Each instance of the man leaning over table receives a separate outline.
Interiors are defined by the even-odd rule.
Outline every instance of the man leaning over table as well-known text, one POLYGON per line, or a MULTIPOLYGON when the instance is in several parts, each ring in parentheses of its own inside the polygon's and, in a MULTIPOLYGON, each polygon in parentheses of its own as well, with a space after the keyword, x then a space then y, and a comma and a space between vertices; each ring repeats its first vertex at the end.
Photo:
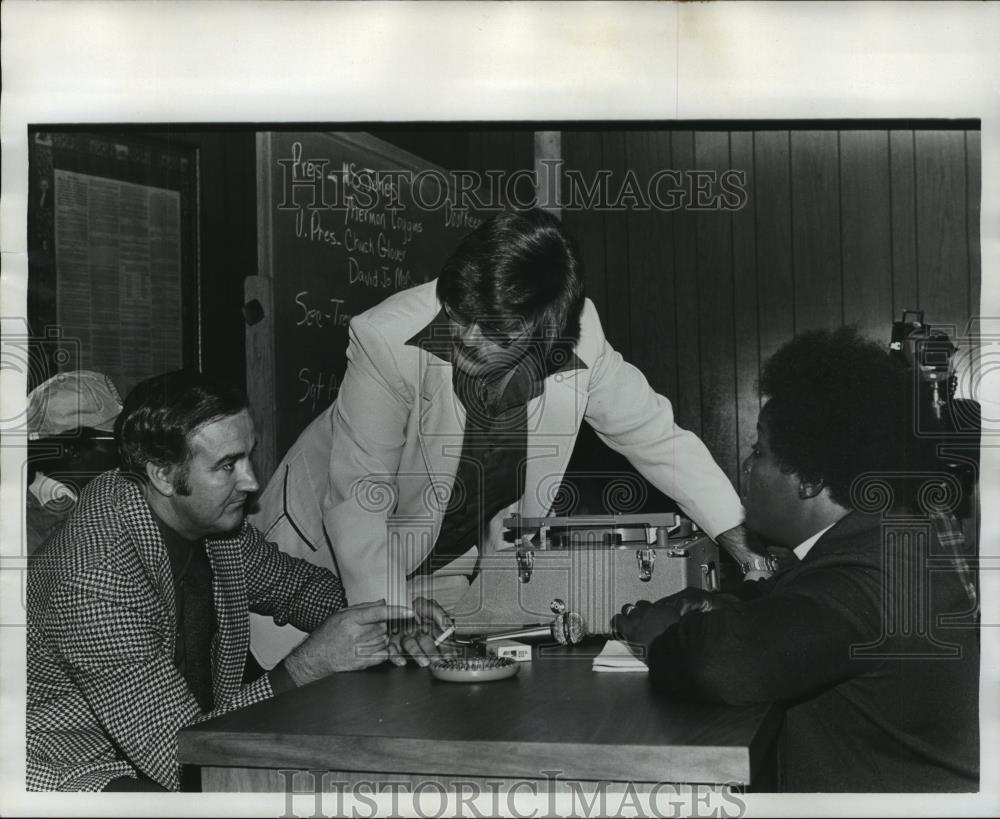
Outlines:
POLYGON ((250 460, 256 437, 244 395, 195 373, 175 372, 143 381, 128 396, 114 428, 122 466, 91 480, 62 530, 30 561, 27 591, 27 785, 29 790, 178 790, 182 775, 176 760, 177 732, 189 724, 250 704, 332 673, 368 667, 387 659, 387 618, 413 616, 411 609, 374 602, 346 608, 341 580, 325 569, 283 554, 244 519, 244 502, 258 487, 250 460), (249 641, 249 610, 312 633, 282 663, 250 684, 242 684, 249 641))
MULTIPOLYGON (((550 213, 536 209, 497 214, 468 235, 445 264, 438 279, 392 296, 350 322, 347 370, 336 401, 299 436, 265 489, 252 521, 285 551, 339 571, 349 598, 385 597, 445 616, 468 588, 482 553, 502 545, 502 519, 513 511, 527 517, 544 516, 566 468, 583 420, 737 559, 751 577, 766 576, 773 566, 747 547, 739 497, 700 439, 675 424, 671 405, 606 341, 594 304, 585 298, 583 268, 576 245, 550 213), (395 521, 416 522, 412 538, 399 538, 406 550, 389 547, 388 516, 395 521)), ((302 635, 256 618, 252 625, 254 654, 265 668, 282 657, 302 635)), ((394 637, 392 660, 400 665, 408 654, 424 665, 437 652, 429 635, 415 627, 394 637)))

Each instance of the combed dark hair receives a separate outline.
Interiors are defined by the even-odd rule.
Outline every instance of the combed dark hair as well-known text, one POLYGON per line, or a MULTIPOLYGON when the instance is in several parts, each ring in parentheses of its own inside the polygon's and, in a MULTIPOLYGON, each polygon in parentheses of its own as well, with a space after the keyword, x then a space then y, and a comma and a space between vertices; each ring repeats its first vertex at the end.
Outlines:
POLYGON ((835 330, 805 332, 780 348, 766 363, 760 381, 760 393, 769 399, 762 414, 775 457, 783 467, 814 483, 821 480, 835 502, 850 509, 850 486, 855 479, 865 473, 893 471, 902 468, 907 430, 904 371, 882 347, 861 337, 853 327, 835 330))
POLYGON ((235 415, 248 408, 247 398, 241 390, 218 382, 194 371, 181 370, 162 374, 139 383, 127 396, 115 425, 115 434, 122 471, 147 481, 146 464, 167 465, 182 465, 189 459, 188 437, 201 426, 224 417, 235 415))
POLYGON ((564 233, 558 219, 544 210, 535 208, 523 211, 505 211, 490 218, 464 238, 442 269, 437 284, 437 297, 462 323, 473 323, 482 319, 510 321, 513 328, 527 329, 550 350, 557 339, 571 346, 579 339, 581 314, 584 302, 584 281, 583 264, 574 241, 564 233))

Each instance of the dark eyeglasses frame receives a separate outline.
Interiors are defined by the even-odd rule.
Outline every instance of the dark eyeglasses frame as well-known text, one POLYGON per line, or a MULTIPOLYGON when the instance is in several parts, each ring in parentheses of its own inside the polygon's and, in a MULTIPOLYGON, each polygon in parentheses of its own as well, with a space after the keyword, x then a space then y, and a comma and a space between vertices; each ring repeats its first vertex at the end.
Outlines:
POLYGON ((473 326, 478 326, 481 334, 488 340, 502 349, 506 350, 517 343, 530 338, 530 333, 526 330, 514 336, 508 336, 497 331, 488 325, 485 326, 476 322, 470 324, 460 321, 446 306, 445 311, 452 323, 453 328, 460 329, 465 333, 473 326))

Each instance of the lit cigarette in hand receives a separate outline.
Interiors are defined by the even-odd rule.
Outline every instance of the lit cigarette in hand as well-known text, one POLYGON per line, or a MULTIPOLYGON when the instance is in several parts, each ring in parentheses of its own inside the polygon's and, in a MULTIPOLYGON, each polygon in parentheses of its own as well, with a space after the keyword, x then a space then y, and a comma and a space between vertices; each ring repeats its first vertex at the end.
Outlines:
POLYGON ((434 643, 435 647, 439 646, 443 642, 455 632, 455 626, 451 625, 446 629, 435 639, 434 643))

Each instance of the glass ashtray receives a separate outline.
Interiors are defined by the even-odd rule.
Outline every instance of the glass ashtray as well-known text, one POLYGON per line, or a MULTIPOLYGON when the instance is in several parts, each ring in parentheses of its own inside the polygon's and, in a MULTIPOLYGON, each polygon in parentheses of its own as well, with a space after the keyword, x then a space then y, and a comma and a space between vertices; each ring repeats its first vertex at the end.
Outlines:
POLYGON ((517 661, 510 658, 491 657, 479 658, 452 658, 433 661, 429 667, 433 676, 438 679, 451 682, 484 682, 500 680, 515 676, 520 670, 520 665, 517 661))

